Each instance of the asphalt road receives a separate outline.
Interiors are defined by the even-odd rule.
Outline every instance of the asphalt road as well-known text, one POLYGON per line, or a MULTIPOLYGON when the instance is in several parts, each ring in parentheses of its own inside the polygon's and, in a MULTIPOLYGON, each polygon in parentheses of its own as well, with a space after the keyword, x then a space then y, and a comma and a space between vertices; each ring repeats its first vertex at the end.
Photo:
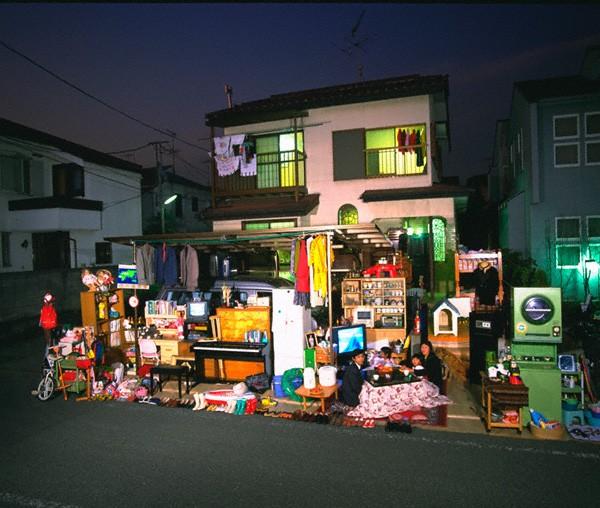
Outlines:
POLYGON ((253 416, 238 416, 119 402, 78 402, 57 398, 42 403, 29 394, 37 381, 41 339, 16 339, 0 342, 0 448, 2 455, 0 470, 0 506, 64 507, 157 506, 395 506, 597 506, 600 493, 600 445, 587 443, 541 441, 452 433, 416 428, 412 434, 387 434, 381 429, 344 428, 253 416))

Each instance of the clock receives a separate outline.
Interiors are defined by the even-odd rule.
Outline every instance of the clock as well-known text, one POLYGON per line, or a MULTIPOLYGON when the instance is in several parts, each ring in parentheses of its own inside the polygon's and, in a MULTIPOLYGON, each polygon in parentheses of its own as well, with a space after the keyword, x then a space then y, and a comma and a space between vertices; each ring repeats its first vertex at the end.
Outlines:
POLYGON ((574 373, 577 372, 577 363, 574 355, 558 355, 558 366, 561 371, 564 372, 574 373))

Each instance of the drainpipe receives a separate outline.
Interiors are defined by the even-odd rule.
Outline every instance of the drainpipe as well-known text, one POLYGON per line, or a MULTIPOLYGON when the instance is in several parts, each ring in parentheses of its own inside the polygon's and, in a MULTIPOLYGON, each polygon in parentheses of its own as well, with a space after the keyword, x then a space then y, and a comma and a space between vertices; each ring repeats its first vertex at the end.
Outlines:
POLYGON ((78 266, 77 246, 77 242, 75 238, 69 237, 70 242, 73 242, 74 263, 74 268, 77 268, 78 266))

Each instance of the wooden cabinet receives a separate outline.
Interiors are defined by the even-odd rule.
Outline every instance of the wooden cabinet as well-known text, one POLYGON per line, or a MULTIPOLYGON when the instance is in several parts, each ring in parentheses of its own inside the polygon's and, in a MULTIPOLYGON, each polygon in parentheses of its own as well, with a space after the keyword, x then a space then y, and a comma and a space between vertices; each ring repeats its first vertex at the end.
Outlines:
POLYGON ((191 356, 190 349, 191 345, 190 341, 180 340, 175 337, 173 338, 169 338, 155 339, 154 341, 159 348, 160 346, 160 364, 168 364, 175 365, 175 357, 180 356, 191 356))
POLYGON ((103 341, 105 346, 118 347, 125 346, 124 335, 123 321, 125 314, 125 308, 123 290, 117 289, 103 292, 80 292, 80 300, 83 326, 93 327, 95 335, 103 341))
POLYGON ((406 278, 349 278, 342 281, 342 304, 345 318, 352 318, 355 307, 369 307, 373 309, 376 326, 396 331, 395 335, 404 338, 406 334, 406 278))
POLYGON ((464 253, 455 253, 455 279, 456 297, 460 296, 471 297, 472 301, 472 309, 475 308, 474 302, 475 298, 475 289, 469 287, 465 284, 466 274, 470 274, 474 272, 481 261, 488 261, 491 265, 495 267, 498 272, 499 285, 498 298, 498 303, 502 305, 503 299, 503 282, 502 255, 502 251, 480 251, 482 252, 464 253))

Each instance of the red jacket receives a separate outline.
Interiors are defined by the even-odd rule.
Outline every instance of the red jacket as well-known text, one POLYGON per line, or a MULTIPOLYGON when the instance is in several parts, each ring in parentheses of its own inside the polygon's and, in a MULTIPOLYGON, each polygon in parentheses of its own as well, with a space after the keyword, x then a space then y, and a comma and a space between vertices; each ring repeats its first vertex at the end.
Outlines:
POLYGON ((40 320, 39 325, 44 329, 54 329, 57 325, 57 314, 55 309, 52 304, 44 303, 42 307, 40 316, 40 320))

